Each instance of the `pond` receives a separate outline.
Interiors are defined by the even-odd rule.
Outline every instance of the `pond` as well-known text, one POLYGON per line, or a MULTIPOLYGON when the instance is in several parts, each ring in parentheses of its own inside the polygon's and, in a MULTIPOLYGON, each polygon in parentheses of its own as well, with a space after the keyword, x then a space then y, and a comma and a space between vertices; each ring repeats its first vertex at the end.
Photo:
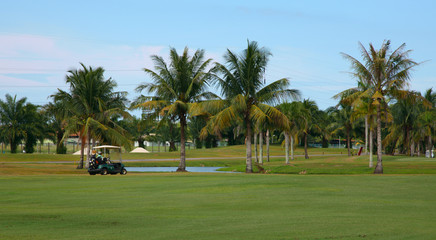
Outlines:
MULTIPOLYGON (((176 172, 177 168, 178 167, 125 167, 128 172, 176 172)), ((231 173, 233 172, 219 171, 216 170, 224 167, 186 167, 187 172, 194 172, 209 173, 214 172, 227 173, 231 173)))

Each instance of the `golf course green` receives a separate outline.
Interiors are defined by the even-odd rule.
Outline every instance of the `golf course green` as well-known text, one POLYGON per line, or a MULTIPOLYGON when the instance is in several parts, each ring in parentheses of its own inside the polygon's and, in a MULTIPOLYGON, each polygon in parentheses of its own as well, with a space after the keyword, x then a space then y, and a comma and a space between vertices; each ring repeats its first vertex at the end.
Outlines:
POLYGON ((436 235, 436 206, 434 202, 436 195, 436 175, 382 176, 344 176, 233 174, 188 174, 129 174, 125 176, 64 176, 60 175, 13 177, 0 177, 0 239, 361 239, 434 239, 436 235))
MULTIPOLYGON (((45 155, 37 155, 33 158, 20 154, 0 158, 0 239, 192 239, 436 239, 436 160, 420 157, 384 156, 385 175, 374 175, 368 166, 368 156, 339 156, 329 155, 313 156, 309 159, 298 157, 288 165, 284 164, 284 159, 280 157, 271 158, 271 162, 264 162, 261 173, 250 174, 240 173, 129 173, 125 175, 89 176, 85 169, 79 170, 75 168, 76 159, 61 163, 63 156, 51 156, 47 162, 43 162, 45 155)), ((186 161, 188 166, 222 166, 231 171, 244 169, 244 158, 230 158, 239 155, 234 147, 235 154, 229 154, 231 149, 220 149, 230 155, 219 159, 203 159, 207 150, 192 152, 198 159, 186 161)), ((125 162, 126 166, 177 166, 177 160, 159 161, 146 160, 131 162, 125 162)))

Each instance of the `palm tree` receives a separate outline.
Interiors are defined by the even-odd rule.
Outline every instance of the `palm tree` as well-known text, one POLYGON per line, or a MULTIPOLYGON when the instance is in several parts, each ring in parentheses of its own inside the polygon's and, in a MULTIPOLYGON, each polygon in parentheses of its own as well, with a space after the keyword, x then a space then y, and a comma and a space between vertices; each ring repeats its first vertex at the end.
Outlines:
POLYGON ((424 97, 421 102, 418 106, 421 112, 418 117, 418 120, 416 124, 418 130, 417 135, 426 138, 427 143, 425 144, 426 150, 431 151, 433 148, 435 135, 436 125, 436 93, 431 88, 425 91, 424 97))
POLYGON ((35 150, 35 146, 37 143, 38 139, 40 140, 44 139, 47 128, 48 127, 44 118, 44 115, 38 112, 39 106, 29 103, 27 103, 24 108, 23 124, 24 126, 25 136, 24 141, 25 139, 25 145, 24 149, 26 153, 33 153, 35 150))
POLYGON ((155 128, 156 138, 154 139, 164 142, 168 141, 169 143, 169 150, 170 152, 177 151, 176 141, 177 143, 179 138, 181 138, 180 133, 180 126, 174 121, 175 120, 170 118, 164 117, 158 122, 157 123, 155 128))
POLYGON ((222 95, 226 98, 224 101, 214 101, 206 104, 206 109, 221 110, 211 118, 208 124, 209 131, 218 134, 222 131, 232 126, 232 124, 237 124, 245 129, 246 157, 246 173, 252 173, 252 151, 251 147, 253 131, 253 126, 258 125, 262 125, 267 121, 273 122, 275 126, 285 128, 289 125, 287 117, 277 109, 267 104, 273 104, 277 103, 281 100, 291 98, 298 98, 299 94, 298 90, 286 89, 289 84, 289 80, 285 78, 276 81, 268 85, 264 86, 264 73, 271 53, 266 48, 259 48, 257 42, 252 42, 248 41, 248 46, 240 56, 228 50, 224 57, 226 62, 226 65, 216 64, 216 68, 223 77, 216 77, 216 83, 220 86, 222 95))
POLYGON ((276 107, 284 114, 285 114, 289 121, 289 126, 288 131, 284 131, 285 141, 285 156, 286 164, 289 164, 289 141, 291 148, 291 160, 294 160, 294 140, 303 132, 302 130, 305 125, 305 121, 302 117, 302 102, 284 102, 276 107))
POLYGON ((344 131, 346 136, 348 156, 351 156, 351 135, 354 128, 354 124, 352 118, 353 109, 352 109, 351 105, 346 104, 341 100, 337 106, 327 109, 330 113, 334 120, 330 125, 330 128, 334 129, 333 130, 332 134, 336 134, 339 131, 344 131))
POLYGON ((393 118, 393 123, 389 127, 389 134, 385 137, 384 143, 393 143, 394 146, 400 148, 400 153, 408 154, 413 154, 412 146, 414 145, 413 136, 415 131, 417 130, 418 118, 420 114, 424 109, 419 107, 420 103, 427 105, 427 104, 420 94, 420 93, 412 91, 408 91, 406 95, 391 106, 391 110, 393 118))
POLYGON ((309 99, 304 99, 301 106, 300 115, 303 121, 300 128, 302 132, 304 144, 305 158, 306 159, 310 158, 309 157, 308 152, 308 137, 309 135, 322 132, 322 130, 319 125, 319 118, 320 112, 315 102, 309 99))
POLYGON ((332 97, 336 99, 341 99, 341 102, 352 106, 353 110, 351 117, 351 119, 353 122, 360 118, 364 118, 365 126, 365 154, 368 154, 367 150, 369 146, 369 167, 372 168, 373 166, 373 145, 373 129, 375 120, 376 112, 375 105, 372 104, 373 99, 371 98, 374 94, 373 88, 371 88, 363 81, 357 81, 357 87, 348 89, 332 97))
POLYGON ((77 169, 83 168, 85 142, 88 144, 87 154, 88 160, 90 157, 90 148, 91 138, 95 140, 110 139, 113 144, 122 145, 128 149, 131 147, 131 142, 127 136, 127 132, 115 123, 112 119, 113 116, 120 115, 127 117, 131 116, 125 110, 126 96, 126 92, 114 92, 114 89, 117 85, 115 81, 110 78, 106 80, 104 78, 104 69, 100 67, 94 69, 91 67, 87 68, 84 64, 80 63, 83 69, 79 70, 69 70, 66 79, 66 83, 70 85, 70 93, 59 89, 57 93, 53 95, 54 101, 61 101, 66 104, 66 109, 68 112, 69 117, 66 122, 65 132, 62 141, 72 133, 78 133, 81 140, 81 158, 77 169))
POLYGON ((386 96, 396 97, 398 95, 398 91, 402 90, 409 80, 410 78, 410 70, 419 64, 407 57, 411 50, 404 51, 405 43, 391 53, 390 49, 390 40, 384 41, 380 49, 376 50, 370 42, 369 46, 369 50, 368 52, 360 42, 359 44, 363 59, 362 63, 355 58, 342 52, 342 55, 351 62, 351 67, 354 72, 352 74, 365 83, 369 88, 373 89, 374 93, 372 97, 373 101, 373 104, 377 106, 377 114, 376 118, 377 126, 377 164, 374 173, 383 173, 382 158, 381 120, 381 109, 383 105, 387 105, 386 96))
POLYGON ((0 124, 1 122, 0 130, 1 134, 7 138, 10 145, 11 153, 16 153, 18 144, 26 135, 25 122, 26 118, 25 117, 26 113, 25 108, 26 98, 22 98, 17 101, 16 95, 13 97, 8 94, 5 95, 6 101, 0 100, 0 124))
POLYGON ((152 128, 155 124, 153 122, 142 119, 135 116, 130 117, 132 118, 124 119, 118 122, 119 125, 128 132, 132 138, 130 140, 138 142, 138 146, 144 148, 145 146, 144 142, 145 140, 145 136, 150 133, 152 128))
POLYGON ((56 143, 56 154, 66 154, 66 148, 63 143, 63 138, 65 131, 66 124, 68 117, 68 112, 66 108, 67 104, 61 101, 54 101, 56 102, 51 102, 45 105, 43 109, 48 117, 49 124, 55 136, 54 138, 56 143))
POLYGON ((206 71, 212 59, 208 59, 204 61, 205 50, 197 50, 191 58, 189 55, 188 48, 185 48, 182 55, 178 55, 176 49, 170 48, 170 62, 168 65, 162 57, 154 55, 152 59, 155 65, 155 71, 145 68, 144 71, 151 76, 153 83, 143 84, 137 87, 138 91, 146 90, 149 93, 154 93, 158 98, 154 96, 143 97, 144 101, 132 107, 158 111, 163 118, 174 119, 178 118, 180 122, 180 162, 177 171, 186 171, 185 152, 187 118, 190 116, 190 112, 198 108, 197 102, 202 100, 216 97, 213 93, 205 91, 212 74, 212 70, 206 71))
POLYGON ((373 168, 373 141, 374 143, 373 135, 375 123, 376 110, 374 105, 371 104, 370 99, 366 98, 367 99, 362 101, 362 97, 364 99, 365 92, 358 92, 358 94, 362 94, 352 102, 353 109, 352 118, 352 122, 360 118, 364 118, 365 122, 365 148, 369 149, 369 163, 369 168, 373 168))

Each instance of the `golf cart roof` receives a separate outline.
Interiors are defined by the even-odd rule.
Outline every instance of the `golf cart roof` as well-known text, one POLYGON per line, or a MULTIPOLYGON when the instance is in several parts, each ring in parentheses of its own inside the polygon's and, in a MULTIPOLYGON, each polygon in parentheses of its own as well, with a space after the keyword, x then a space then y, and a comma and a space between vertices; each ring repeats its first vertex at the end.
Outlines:
POLYGON ((121 149, 121 147, 117 146, 107 145, 103 145, 101 146, 93 147, 93 149, 121 149))

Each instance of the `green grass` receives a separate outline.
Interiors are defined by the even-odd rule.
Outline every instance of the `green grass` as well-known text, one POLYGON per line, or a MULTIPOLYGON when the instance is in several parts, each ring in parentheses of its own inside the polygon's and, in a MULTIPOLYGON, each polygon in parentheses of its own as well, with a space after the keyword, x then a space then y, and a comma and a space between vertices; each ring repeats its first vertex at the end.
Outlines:
MULTIPOLYGON (((298 157, 287 166, 283 157, 275 158, 271 158, 271 162, 264 162, 262 168, 268 173, 272 174, 276 173, 283 174, 298 174, 303 172, 306 174, 372 174, 374 169, 368 167, 368 156, 355 156, 349 157, 344 155, 340 156, 314 156, 307 159, 303 157, 298 157)), ((436 174, 436 159, 429 159, 421 157, 389 156, 383 156, 384 173, 389 174, 436 174)), ((206 166, 214 166, 223 167, 220 171, 228 171, 245 172, 245 159, 214 159, 210 160, 195 160, 187 161, 187 166, 191 167, 206 166)), ((179 163, 178 159, 173 161, 132 162, 126 162, 125 165, 129 167, 176 167, 179 163)), ((255 172, 260 172, 255 163, 253 167, 255 172)), ((374 166, 376 159, 374 155, 374 166)))
MULTIPOLYGON (((350 157, 346 156, 329 156, 317 156, 306 159, 303 157, 298 157, 288 165, 286 165, 283 158, 277 158, 268 163, 264 163, 263 167, 266 173, 298 174, 303 172, 306 174, 369 174, 373 173, 374 168, 369 168, 368 160, 369 156, 354 156, 350 157)), ((384 174, 436 174, 436 159, 431 159, 420 157, 394 156, 383 156, 384 174)), ((245 171, 245 166, 243 162, 240 165, 234 164, 220 170, 224 171, 245 171)), ((376 165, 376 156, 374 156, 373 164, 376 165)), ((255 171, 259 171, 257 167, 255 171)))
MULTIPOLYGON (((0 167, 0 239, 362 239, 436 239, 436 206, 434 202, 436 195, 436 159, 399 156, 383 156, 385 176, 371 175, 373 169, 368 168, 368 156, 313 156, 307 160, 299 156, 289 165, 285 165, 283 157, 273 158, 262 166, 267 174, 237 174, 222 173, 206 174, 184 173, 130 173, 126 176, 89 176, 85 169, 75 169, 78 156, 66 155, 30 154, 0 154, 0 167), (53 162, 63 160, 70 161, 62 164, 53 162), (37 163, 43 161, 50 163, 37 163)), ((245 171, 245 160, 229 158, 246 155, 243 145, 213 149, 189 150, 186 156, 195 158, 218 157, 214 159, 188 160, 186 166, 226 166, 225 170, 245 171)), ((123 159, 174 159, 167 161, 125 162, 126 166, 177 166, 179 162, 178 153, 154 153, 150 154, 124 154, 123 159)), ((338 153, 344 149, 310 149, 310 154, 338 153)), ((283 149, 279 146, 273 146, 271 155, 283 155, 283 149)), ((301 154, 303 149, 298 149, 296 154, 301 154)))
POLYGON ((70 175, 20 176, 0 177, 0 239, 185 239, 392 239, 436 239, 436 205, 433 201, 436 197, 436 175, 379 176, 371 175, 342 176, 231 174, 189 174, 129 174, 125 176, 74 176, 70 175))
MULTIPOLYGON (((281 156, 272 158, 267 163, 265 156, 263 168, 268 173, 297 174, 301 173, 310 174, 372 174, 373 168, 368 168, 368 156, 355 156, 349 157, 346 155, 330 155, 339 153, 344 149, 325 149, 315 148, 309 149, 310 158, 298 157, 288 165, 285 165, 285 161, 283 155, 283 149, 279 146, 272 146, 271 151, 271 156, 281 156)), ((14 175, 51 174, 86 174, 86 170, 76 170, 74 166, 78 163, 79 156, 68 155, 42 154, 0 154, 0 175, 14 175), (55 161, 66 161, 70 164, 56 164, 55 161), (52 164, 41 164, 42 161, 52 164)), ((231 146, 211 149, 192 149, 187 152, 187 158, 199 158, 195 160, 188 160, 186 165, 191 167, 200 166, 208 166, 225 167, 222 171, 234 171, 245 172, 245 150, 244 146, 231 146)), ((394 156, 383 156, 384 173, 389 174, 436 174, 436 159, 431 159, 420 157, 394 156)), ((161 159, 160 161, 124 162, 127 167, 153 167, 178 166, 179 162, 179 152, 166 153, 139 154, 123 154, 123 159, 161 159), (164 161, 162 159, 171 159, 164 161)), ((297 148, 296 155, 302 154, 303 149, 297 148)), ((260 170, 255 166, 253 167, 256 172, 260 170)), ((374 164, 377 159, 374 155, 374 164)), ((253 155, 253 162, 256 160, 253 155)))
MULTIPOLYGON (((67 161, 76 162, 80 160, 80 156, 69 154, 63 154, 59 155, 55 154, 41 154, 37 153, 33 154, 25 154, 21 153, 15 154, 6 153, 4 154, 0 153, 0 162, 24 162, 35 161, 33 162, 42 161, 67 161)), ((186 158, 199 158, 216 157, 224 159, 230 157, 245 157, 245 146, 241 145, 233 146, 205 149, 186 149, 186 158)), ((180 160, 180 152, 154 152, 146 154, 136 153, 122 153, 122 159, 169 159, 180 160)), ((329 148, 325 149, 319 148, 309 148, 309 154, 339 154, 341 153, 346 154, 348 150, 344 149, 329 148)), ((284 149, 278 145, 272 145, 270 149, 270 156, 284 156, 284 149)), ((300 155, 304 154, 304 148, 297 148, 294 154, 300 155)), ((264 155, 266 155, 266 151, 264 146, 264 155)))

